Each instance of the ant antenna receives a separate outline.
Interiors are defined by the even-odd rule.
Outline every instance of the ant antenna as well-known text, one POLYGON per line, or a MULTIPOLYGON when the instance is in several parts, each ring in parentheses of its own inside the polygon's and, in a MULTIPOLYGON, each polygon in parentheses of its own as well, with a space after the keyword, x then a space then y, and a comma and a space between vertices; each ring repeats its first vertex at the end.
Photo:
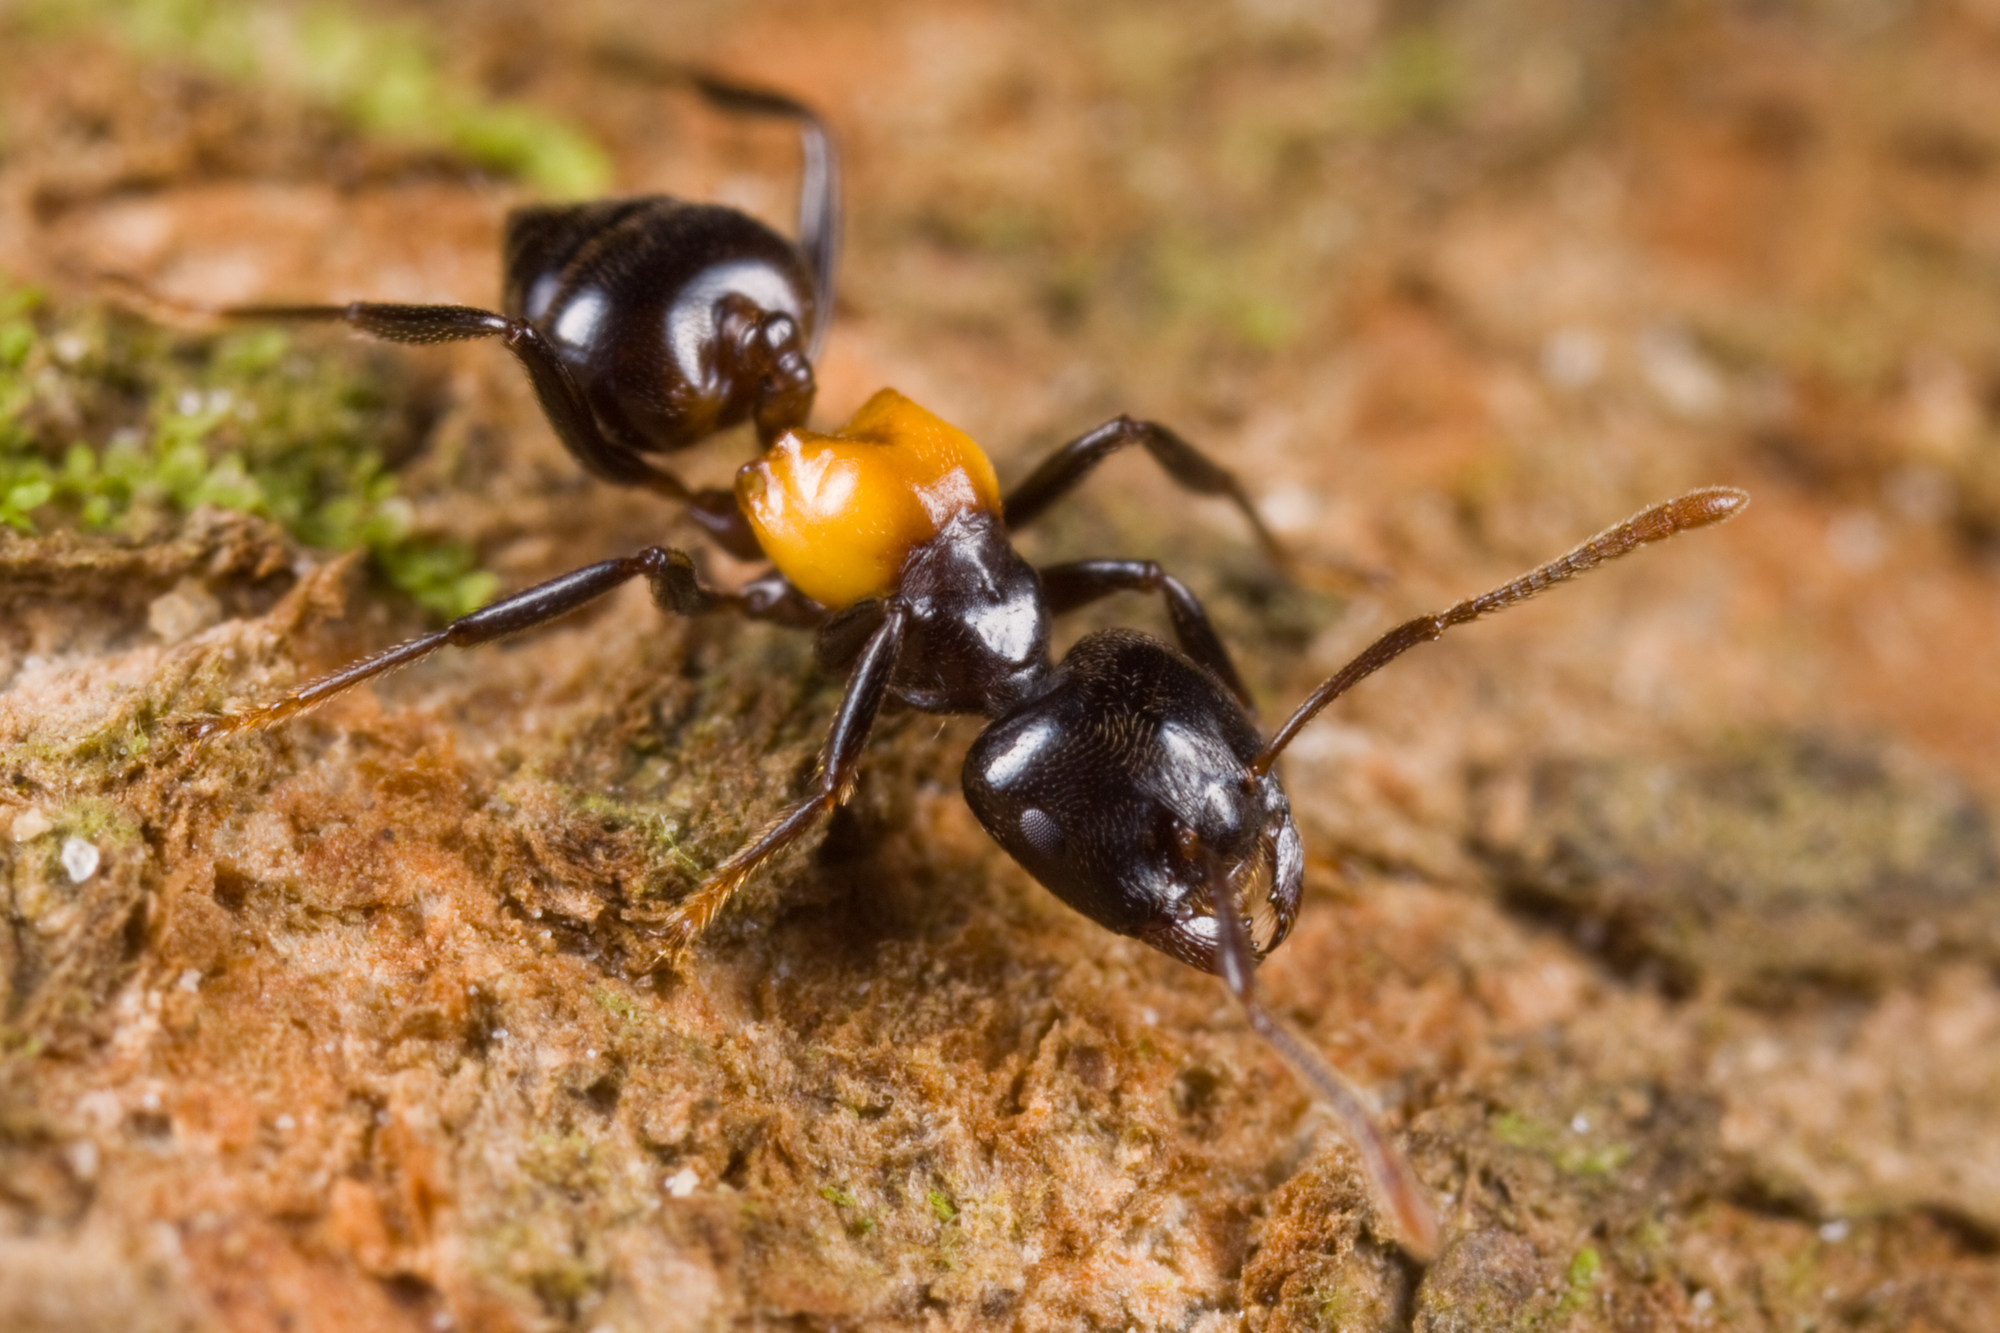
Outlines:
POLYGON ((1256 997, 1254 982, 1255 956, 1233 884, 1219 865, 1213 874, 1212 901, 1216 903, 1218 973, 1241 1006, 1252 1029, 1288 1063, 1300 1080, 1334 1112, 1361 1158, 1364 1170, 1389 1214, 1405 1248, 1420 1262, 1429 1263, 1437 1254, 1440 1232, 1438 1219, 1410 1164, 1372 1114, 1365 1095, 1311 1046, 1272 1016, 1256 997))
POLYGON ((1334 699, 1414 646, 1440 638, 1446 630, 1525 601, 1554 586, 1648 544, 1731 518, 1749 504, 1749 494, 1732 487, 1710 487, 1695 490, 1651 507, 1585 541, 1567 553, 1491 591, 1459 603, 1440 614, 1413 619, 1388 631, 1318 688, 1279 729, 1249 765, 1246 783, 1264 778, 1288 743, 1334 699))

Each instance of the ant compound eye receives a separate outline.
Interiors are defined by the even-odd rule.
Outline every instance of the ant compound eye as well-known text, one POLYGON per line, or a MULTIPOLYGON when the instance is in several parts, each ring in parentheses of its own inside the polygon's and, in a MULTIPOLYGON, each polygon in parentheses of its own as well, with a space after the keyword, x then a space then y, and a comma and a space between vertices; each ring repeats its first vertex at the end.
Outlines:
POLYGON ((1060 825, 1055 818, 1038 808, 1031 807, 1022 811, 1019 820, 1021 835, 1030 847, 1044 856, 1052 857, 1061 853, 1064 843, 1064 836, 1060 825))

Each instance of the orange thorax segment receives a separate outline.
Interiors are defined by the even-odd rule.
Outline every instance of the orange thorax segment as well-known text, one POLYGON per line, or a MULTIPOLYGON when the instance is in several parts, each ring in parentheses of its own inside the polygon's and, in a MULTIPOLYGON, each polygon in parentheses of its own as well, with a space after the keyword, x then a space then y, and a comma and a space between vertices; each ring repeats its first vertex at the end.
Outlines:
POLYGON ((892 389, 876 393, 841 430, 825 435, 799 429, 784 434, 763 457, 739 470, 735 493, 766 554, 800 591, 833 610, 892 590, 907 553, 965 511, 997 511, 1001 504, 996 475, 988 459, 969 437, 892 389))

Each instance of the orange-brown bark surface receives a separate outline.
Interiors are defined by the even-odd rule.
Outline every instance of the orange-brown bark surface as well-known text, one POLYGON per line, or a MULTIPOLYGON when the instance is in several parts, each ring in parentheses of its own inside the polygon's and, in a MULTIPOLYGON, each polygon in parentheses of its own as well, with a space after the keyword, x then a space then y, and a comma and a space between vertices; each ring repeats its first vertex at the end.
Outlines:
MULTIPOLYGON (((193 748, 176 723, 276 692, 433 623, 355 554, 311 547, 268 516, 166 506, 102 532, 46 515, 0 544, 0 1328, 238 1330, 2000 1328, 2000 6, 1992 2, 993 4, 438 4, 352 10, 429 45, 444 79, 562 117, 609 150, 617 189, 726 200, 788 226, 793 145, 591 62, 605 40, 781 86, 822 108, 847 151, 849 240, 815 421, 833 424, 888 384, 980 439, 1008 483, 1056 444, 1122 410, 1166 421, 1241 473, 1300 564, 1282 579, 1225 504, 1184 500, 1140 458, 1117 459, 1022 545, 1036 560, 1151 555, 1197 587, 1273 718, 1386 626, 1481 590, 1675 490, 1722 482, 1754 493, 1749 512, 1412 654, 1319 719, 1284 761, 1312 864, 1298 932, 1261 972, 1268 1000, 1376 1097, 1445 1216, 1446 1250, 1426 1271, 1389 1242, 1343 1141, 1210 979, 1087 924, 992 848, 956 792, 970 721, 889 716, 848 809, 745 893, 679 972, 657 970, 646 923, 803 790, 840 684, 814 672, 806 637, 769 627, 667 621, 636 588, 536 636, 428 662, 283 727, 193 748)), ((282 78, 237 75, 48 4, 0 16, 0 277, 38 286, 34 438, 101 446, 131 406, 61 335, 139 338, 90 280, 115 269, 184 299, 494 301, 501 218, 531 190, 446 145, 379 133, 282 78)), ((300 334, 287 364, 369 386, 366 411, 415 532, 463 543, 506 588, 695 532, 663 501, 590 482, 559 449, 513 364, 492 345, 387 353, 300 334)), ((732 436, 689 465, 720 484, 751 445, 732 436)), ((199 369, 215 345, 177 332, 147 354, 199 369)), ((1130 602, 1077 618, 1164 629, 1156 607, 1130 602)))

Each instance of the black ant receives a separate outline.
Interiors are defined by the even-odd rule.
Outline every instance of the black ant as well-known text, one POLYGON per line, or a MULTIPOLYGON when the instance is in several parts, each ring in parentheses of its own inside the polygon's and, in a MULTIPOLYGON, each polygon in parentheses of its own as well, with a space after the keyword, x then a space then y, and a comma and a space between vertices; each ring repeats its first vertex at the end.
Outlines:
POLYGON ((1439 1226, 1412 1171, 1348 1081, 1258 1003, 1253 970, 1290 932, 1304 887, 1303 845, 1273 765, 1287 745, 1333 699, 1407 650, 1649 543, 1733 516, 1749 497, 1729 488, 1700 489, 1648 509, 1500 588, 1392 629, 1325 682, 1266 741, 1252 719, 1249 693, 1191 591, 1151 560, 1087 560, 1034 569, 1010 540, 1118 448, 1139 444, 1187 491, 1232 499, 1274 556, 1278 549, 1237 479, 1164 426, 1121 416, 1067 443, 1007 494, 974 441, 892 390, 883 389, 832 435, 803 430, 831 305, 839 213, 836 154, 820 119, 794 99, 690 74, 694 86, 725 109, 796 120, 806 156, 796 244, 736 210, 660 196, 516 210, 506 222, 504 314, 459 305, 240 305, 207 312, 231 318, 340 321, 377 338, 416 343, 499 337, 525 368, 560 440, 594 476, 677 498, 725 550, 775 566, 734 593, 704 586, 686 552, 660 546, 588 566, 495 602, 437 632, 364 660, 250 712, 191 724, 197 740, 274 723, 445 646, 470 647, 546 623, 642 577, 662 610, 685 617, 721 612, 815 630, 820 663, 849 675, 823 751, 815 791, 726 861, 676 907, 663 929, 670 955, 679 956, 761 864, 802 837, 850 794, 871 725, 887 698, 926 712, 978 714, 990 720, 963 763, 964 797, 989 834, 1044 886, 1097 923, 1222 978, 1256 1030, 1340 1116, 1407 1247, 1423 1258, 1435 1253, 1439 1226), (1090 634, 1052 663, 1051 617, 1127 590, 1162 596, 1178 648, 1127 629, 1090 634), (680 450, 744 420, 753 422, 765 454, 739 471, 734 491, 692 489, 645 457, 680 450), (1258 939, 1245 895, 1262 895, 1269 937, 1258 939))

